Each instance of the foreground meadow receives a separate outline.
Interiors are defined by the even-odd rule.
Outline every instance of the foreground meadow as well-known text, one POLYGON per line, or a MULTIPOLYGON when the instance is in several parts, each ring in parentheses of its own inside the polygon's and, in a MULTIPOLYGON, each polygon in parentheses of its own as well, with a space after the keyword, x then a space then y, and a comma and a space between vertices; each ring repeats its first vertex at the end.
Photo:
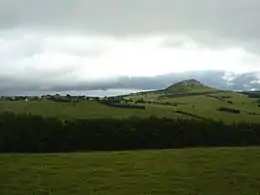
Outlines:
POLYGON ((171 194, 186 195, 190 194, 211 195, 223 194, 232 195, 242 194, 247 195, 255 195, 260 193, 260 173, 259 169, 260 157, 260 148, 211 148, 203 149, 199 148, 189 149, 163 150, 111 152, 72 153, 54 154, 4 154, 0 155, 0 195, 41 194, 53 194, 57 195, 74 194, 119 194, 117 195, 149 194, 163 195, 171 194))

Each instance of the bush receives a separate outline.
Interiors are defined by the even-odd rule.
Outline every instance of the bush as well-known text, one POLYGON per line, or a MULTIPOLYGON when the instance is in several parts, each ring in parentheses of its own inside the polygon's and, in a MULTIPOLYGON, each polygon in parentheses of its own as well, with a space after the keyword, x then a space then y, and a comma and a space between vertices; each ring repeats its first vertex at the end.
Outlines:
POLYGON ((205 118, 201 116, 193 114, 188 112, 182 111, 176 111, 176 113, 183 114, 184 115, 193 117, 198 119, 207 120, 205 121, 210 120, 210 119, 205 118))
POLYGON ((260 114, 253 112, 247 112, 247 114, 252 115, 260 115, 260 114))
POLYGON ((145 106, 137 105, 121 104, 120 104, 116 101, 117 102, 111 101, 98 101, 101 103, 107 106, 119 108, 134 109, 143 109, 147 108, 145 106))
POLYGON ((238 114, 240 113, 240 110, 231 108, 221 107, 216 110, 220 111, 227 112, 238 114))
POLYGON ((142 99, 140 99, 135 102, 137 103, 145 103, 147 102, 142 99))

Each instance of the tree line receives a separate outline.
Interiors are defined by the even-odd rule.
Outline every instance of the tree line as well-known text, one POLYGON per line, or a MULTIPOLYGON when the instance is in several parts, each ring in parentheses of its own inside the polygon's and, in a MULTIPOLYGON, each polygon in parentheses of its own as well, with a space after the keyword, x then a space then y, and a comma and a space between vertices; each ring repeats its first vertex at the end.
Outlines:
POLYGON ((221 122, 211 121, 172 119, 151 117, 143 119, 139 118, 115 119, 100 119, 76 120, 72 121, 60 120, 53 118, 44 118, 40 116, 28 115, 17 115, 10 113, 0 114, 0 153, 17 153, 21 152, 25 153, 52 152, 66 152, 77 151, 100 150, 124 150, 147 149, 178 148, 184 147, 227 146, 253 146, 260 145, 260 124, 241 123, 228 125, 221 122))
POLYGON ((260 98, 260 91, 243 91, 245 92, 240 92, 241 94, 245 94, 246 95, 250 98, 260 98))
POLYGON ((137 105, 125 104, 121 104, 121 103, 119 100, 118 102, 114 101, 106 100, 102 100, 104 101, 97 101, 100 102, 100 103, 105 105, 107 106, 119 108, 134 109, 139 109, 143 110, 147 108, 146 107, 142 105, 137 105))

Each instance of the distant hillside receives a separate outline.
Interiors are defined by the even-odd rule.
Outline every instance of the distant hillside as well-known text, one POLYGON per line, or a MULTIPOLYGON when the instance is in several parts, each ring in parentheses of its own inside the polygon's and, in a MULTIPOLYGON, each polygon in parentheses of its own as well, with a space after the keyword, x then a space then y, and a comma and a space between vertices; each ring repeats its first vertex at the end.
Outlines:
POLYGON ((171 85, 165 89, 154 91, 154 93, 164 94, 167 96, 178 96, 195 95, 208 94, 218 92, 220 92, 220 90, 215 89, 202 84, 202 83, 194 79, 187 79, 189 80, 184 80, 171 85))
POLYGON ((162 91, 166 93, 187 93, 198 92, 213 91, 214 89, 204 85, 198 81, 194 79, 188 79, 190 80, 185 80, 174 84, 170 86, 163 90, 162 91))
POLYGON ((244 121, 251 122, 255 122, 259 123, 260 109, 260 99, 258 91, 252 92, 238 92, 226 90, 221 90, 210 87, 195 79, 190 79, 188 80, 184 80, 171 85, 163 89, 159 90, 145 92, 133 93, 123 97, 125 99, 124 103, 146 106, 146 108, 154 109, 154 113, 169 111, 180 114, 186 117, 191 117, 195 119, 204 120, 212 119, 218 121, 219 119, 228 123, 244 121), (155 109, 162 109, 160 111, 155 109))
POLYGON ((243 91, 245 92, 241 92, 241 93, 246 95, 251 98, 260 98, 260 91, 243 91))

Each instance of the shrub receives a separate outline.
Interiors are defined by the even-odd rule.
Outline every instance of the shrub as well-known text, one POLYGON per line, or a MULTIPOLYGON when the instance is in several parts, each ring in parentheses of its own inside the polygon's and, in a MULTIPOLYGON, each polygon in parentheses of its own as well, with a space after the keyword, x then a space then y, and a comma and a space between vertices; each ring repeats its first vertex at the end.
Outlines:
POLYGON ((238 114, 240 113, 240 110, 231 108, 223 107, 221 107, 216 110, 220 111, 227 112, 238 114))
POLYGON ((134 109, 145 109, 145 106, 137 105, 122 104, 118 104, 117 100, 116 102, 112 101, 98 101, 101 103, 107 106, 119 108, 134 109))
POLYGON ((137 103, 147 103, 142 99, 140 99, 135 102, 137 103))

